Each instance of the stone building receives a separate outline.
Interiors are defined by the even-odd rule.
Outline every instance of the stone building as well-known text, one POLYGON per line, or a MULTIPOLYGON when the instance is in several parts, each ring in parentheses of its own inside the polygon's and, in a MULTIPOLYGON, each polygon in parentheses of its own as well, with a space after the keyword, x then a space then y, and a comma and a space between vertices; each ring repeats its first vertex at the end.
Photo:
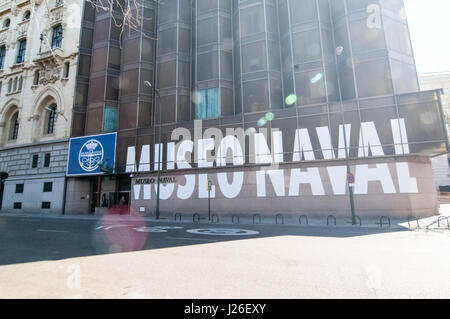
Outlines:
POLYGON ((0 197, 2 211, 47 212, 61 212, 63 207, 68 141, 70 131, 75 90, 75 77, 77 70, 78 49, 82 1, 74 0, 14 0, 8 1, 2 0, 0 5, 0 171, 2 175, 0 197))

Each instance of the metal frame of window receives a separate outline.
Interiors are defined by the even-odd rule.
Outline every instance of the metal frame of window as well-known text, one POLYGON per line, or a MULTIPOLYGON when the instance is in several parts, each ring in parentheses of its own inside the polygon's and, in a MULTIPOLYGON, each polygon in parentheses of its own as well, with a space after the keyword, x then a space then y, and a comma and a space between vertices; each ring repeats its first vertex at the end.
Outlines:
POLYGON ((39 164, 39 154, 33 154, 32 159, 32 163, 31 168, 37 168, 39 164))
POLYGON ((43 187, 43 192, 52 192, 53 190, 53 182, 44 182, 43 187))
POLYGON ((26 49, 26 39, 23 39, 19 41, 18 52, 17 51, 16 63, 20 63, 24 62, 26 49))
POLYGON ((44 167, 50 167, 51 157, 51 153, 45 153, 44 158, 44 167))
POLYGON ((52 39, 52 49, 55 48, 61 48, 62 44, 63 34, 63 30, 62 25, 58 25, 53 28, 52 39))
POLYGON ((53 134, 55 129, 56 120, 57 112, 56 113, 57 106, 55 105, 50 106, 50 108, 53 111, 47 111, 48 113, 47 129, 46 132, 48 134, 53 134))
POLYGON ((10 140, 17 140, 18 136, 19 125, 18 118, 18 112, 16 112, 13 116, 13 118, 11 118, 15 121, 10 124, 14 126, 13 127, 10 137, 10 140))
POLYGON ((6 48, 4 45, 0 47, 0 69, 3 69, 4 67, 5 58, 6 54, 6 48))

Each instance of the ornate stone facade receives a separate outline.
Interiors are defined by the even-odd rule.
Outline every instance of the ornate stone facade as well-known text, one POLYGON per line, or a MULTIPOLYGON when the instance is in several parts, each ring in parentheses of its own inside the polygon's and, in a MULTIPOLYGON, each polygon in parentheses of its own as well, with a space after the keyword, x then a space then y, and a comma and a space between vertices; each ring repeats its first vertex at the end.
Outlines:
POLYGON ((8 173, 8 179, 0 181, 4 184, 3 200, 0 209, 4 211, 14 210, 15 204, 20 203, 23 210, 38 212, 45 208, 45 212, 54 211, 61 212, 67 150, 75 88, 78 59, 80 23, 68 25, 67 21, 80 20, 83 4, 82 0, 66 0, 65 2, 52 0, 11 0, 0 2, 0 50, 4 49, 5 54, 0 69, 0 158, 4 165, 0 167, 0 172, 8 173), (24 184, 25 193, 33 193, 30 197, 22 198, 14 193, 16 183, 24 184), (42 192, 42 184, 52 182, 54 190, 51 194, 42 192), (62 27, 62 32, 54 32, 55 27, 62 27), (79 10, 68 10, 69 6, 75 6, 79 10), (14 154, 21 154, 19 159, 13 159, 14 154), (53 38, 55 33, 59 35, 57 42, 53 38))

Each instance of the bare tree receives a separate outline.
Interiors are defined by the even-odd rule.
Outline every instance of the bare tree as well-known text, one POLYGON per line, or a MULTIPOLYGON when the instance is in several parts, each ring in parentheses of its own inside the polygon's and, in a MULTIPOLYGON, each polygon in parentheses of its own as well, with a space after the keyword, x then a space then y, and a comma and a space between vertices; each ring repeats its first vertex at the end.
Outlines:
MULTIPOLYGON (((144 18, 143 2, 146 0, 84 0, 98 11, 104 11, 109 12, 112 19, 116 27, 120 29, 120 39, 125 32, 142 32, 144 36, 153 39, 153 37, 143 32, 141 26, 144 20, 151 20, 152 18, 144 18)), ((158 4, 163 4, 163 0, 149 0, 158 4)))

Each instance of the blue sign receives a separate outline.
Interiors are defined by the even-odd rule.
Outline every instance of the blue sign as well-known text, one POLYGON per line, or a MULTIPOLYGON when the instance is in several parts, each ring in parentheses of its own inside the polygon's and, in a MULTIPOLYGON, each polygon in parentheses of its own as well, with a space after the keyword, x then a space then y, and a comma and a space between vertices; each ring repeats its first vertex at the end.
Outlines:
POLYGON ((70 139, 68 163, 67 166, 67 176, 92 175, 97 175, 106 172, 112 172, 115 164, 116 138, 116 133, 115 133, 78 137, 70 139))

